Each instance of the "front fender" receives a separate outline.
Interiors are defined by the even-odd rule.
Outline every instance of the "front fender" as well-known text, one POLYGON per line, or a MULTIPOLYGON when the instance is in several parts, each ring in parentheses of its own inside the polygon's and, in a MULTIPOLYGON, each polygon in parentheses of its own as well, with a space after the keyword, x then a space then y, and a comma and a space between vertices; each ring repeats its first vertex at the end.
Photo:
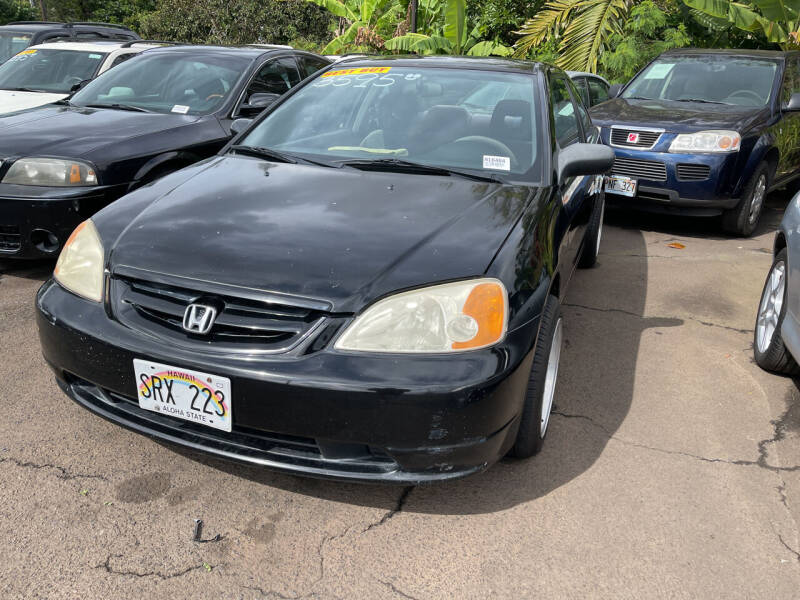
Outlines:
POLYGON ((129 191, 137 187, 151 174, 168 164, 175 164, 175 170, 199 161, 200 157, 189 152, 181 151, 170 151, 153 157, 140 167, 129 187, 129 191))
POLYGON ((740 197, 746 184, 751 178, 755 170, 761 163, 775 146, 775 136, 769 131, 765 131, 757 138, 745 161, 740 161, 737 166, 738 176, 733 191, 733 197, 740 197))

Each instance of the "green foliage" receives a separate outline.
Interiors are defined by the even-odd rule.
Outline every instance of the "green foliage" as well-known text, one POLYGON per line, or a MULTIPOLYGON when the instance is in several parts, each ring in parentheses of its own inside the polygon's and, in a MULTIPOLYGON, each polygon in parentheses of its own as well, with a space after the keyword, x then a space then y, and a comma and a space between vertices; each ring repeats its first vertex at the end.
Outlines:
POLYGON ((559 55, 555 64, 565 69, 596 72, 598 59, 608 47, 612 37, 621 34, 635 0, 549 0, 544 6, 532 19, 528 19, 518 33, 521 37, 515 45, 515 56, 522 57, 529 55, 532 49, 552 39, 559 40, 559 55))
POLYGON ((678 14, 668 14, 659 8, 653 0, 644 0, 632 9, 621 33, 612 35, 609 41, 610 49, 603 53, 599 59, 604 74, 611 82, 626 82, 648 62, 666 50, 690 45, 692 41, 687 33, 686 26, 681 22, 678 14))
POLYGON ((39 18, 39 12, 32 8, 27 0, 0 0, 0 24, 5 24, 9 22, 15 21, 34 20, 39 18))
POLYGON ((373 51, 382 49, 385 38, 392 35, 397 24, 405 13, 405 8, 399 0, 307 0, 321 7, 339 19, 334 39, 329 42, 322 51, 323 54, 340 54, 345 52, 362 50, 373 51))
POLYGON ((149 39, 174 40, 193 43, 227 44, 266 43, 284 43, 300 38, 313 42, 322 43, 327 36, 332 19, 327 12, 302 0, 158 0, 156 10, 142 15, 138 33, 149 39))
POLYGON ((481 39, 488 40, 495 40, 509 46, 513 45, 517 38, 514 32, 521 26, 525 19, 533 16, 541 6, 541 0, 530 2, 526 0, 467 0, 467 8, 468 20, 476 28, 481 39))
POLYGON ((798 47, 798 30, 800 30, 800 0, 743 0, 735 2, 731 0, 683 0, 688 6, 718 20, 726 20, 735 27, 745 31, 763 34, 769 42, 777 43, 788 49, 798 47))
POLYGON ((418 21, 418 32, 397 36, 384 43, 387 49, 399 52, 413 52, 421 54, 443 54, 481 56, 509 56, 512 52, 511 48, 496 40, 483 40, 477 27, 470 29, 465 0, 422 0, 419 5, 424 18, 418 21), (420 34, 419 30, 428 32, 420 34))

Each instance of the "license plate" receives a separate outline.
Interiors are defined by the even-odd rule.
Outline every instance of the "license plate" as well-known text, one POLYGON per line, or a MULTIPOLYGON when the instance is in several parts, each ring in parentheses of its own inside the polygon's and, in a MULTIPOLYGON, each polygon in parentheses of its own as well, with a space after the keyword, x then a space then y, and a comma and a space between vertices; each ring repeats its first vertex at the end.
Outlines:
POLYGON ((230 432, 232 424, 231 385, 228 378, 178 367, 137 359, 133 359, 136 380, 139 406, 143 409, 178 418, 195 423, 230 432))
POLYGON ((622 176, 614 175, 605 177, 605 191, 631 197, 636 196, 637 180, 622 176))

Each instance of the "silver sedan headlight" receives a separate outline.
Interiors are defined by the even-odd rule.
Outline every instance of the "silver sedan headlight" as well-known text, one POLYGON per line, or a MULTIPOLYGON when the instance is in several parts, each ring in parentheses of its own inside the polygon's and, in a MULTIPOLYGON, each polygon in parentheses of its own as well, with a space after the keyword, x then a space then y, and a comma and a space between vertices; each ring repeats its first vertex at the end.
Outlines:
POLYGON ((368 352, 423 353, 450 353, 483 348, 500 342, 506 334, 508 315, 508 302, 506 289, 498 279, 483 278, 427 287, 397 294, 376 302, 355 319, 334 345, 335 349, 368 352))
POLYGON ((96 186, 98 181, 94 168, 88 163, 76 160, 49 158, 20 158, 13 163, 3 178, 2 183, 22 185, 60 187, 96 186))

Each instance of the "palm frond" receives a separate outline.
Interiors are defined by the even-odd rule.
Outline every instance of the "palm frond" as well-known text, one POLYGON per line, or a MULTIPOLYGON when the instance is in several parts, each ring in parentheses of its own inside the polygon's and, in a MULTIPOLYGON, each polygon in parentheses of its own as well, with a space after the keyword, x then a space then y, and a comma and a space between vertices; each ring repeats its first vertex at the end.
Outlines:
POLYGON ((528 54, 532 48, 537 46, 551 35, 556 34, 561 25, 568 20, 575 6, 580 4, 583 0, 551 0, 532 18, 527 20, 516 34, 521 36, 514 45, 516 57, 522 57, 528 54))
POLYGON ((604 49, 605 42, 614 34, 622 33, 622 27, 628 16, 630 7, 629 0, 586 0, 578 7, 579 11, 566 27, 561 44, 562 51, 556 62, 558 66, 565 69, 595 72, 597 68, 597 59, 604 49))

